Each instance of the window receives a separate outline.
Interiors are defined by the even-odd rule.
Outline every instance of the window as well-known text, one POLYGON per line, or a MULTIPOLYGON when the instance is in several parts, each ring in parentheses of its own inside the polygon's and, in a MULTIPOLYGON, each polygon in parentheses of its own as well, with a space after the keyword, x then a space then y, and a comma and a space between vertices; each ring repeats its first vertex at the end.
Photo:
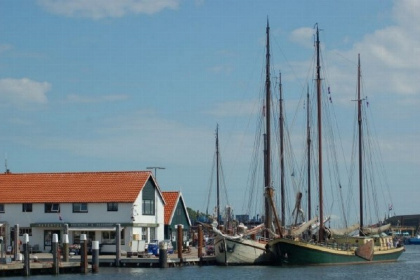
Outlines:
MULTIPOLYGON (((108 244, 115 245, 116 243, 116 231, 103 231, 102 234, 102 244, 108 244)), ((125 243, 125 232, 123 228, 121 231, 120 237, 121 245, 124 245, 125 243)))
POLYGON ((154 215, 155 213, 154 200, 143 200, 143 215, 154 215))
POLYGON ((145 240, 147 244, 148 240, 148 228, 146 227, 142 227, 142 240, 145 240))
MULTIPOLYGON (((21 227, 23 228, 19 228, 19 236, 23 236, 23 234, 29 234, 27 235, 32 236, 32 228, 28 227, 21 227)), ((14 234, 14 230, 15 230, 13 226, 11 229, 10 227, 10 233, 13 240, 14 234)))
POLYGON ((142 214, 145 215, 155 215, 155 188, 153 184, 149 181, 144 188, 142 192, 143 199, 142 202, 142 214))
POLYGON ((22 234, 29 234, 27 235, 32 236, 32 228, 28 227, 29 228, 19 228, 19 235, 22 236, 24 235, 22 234))
POLYGON ((102 234, 102 244, 115 244, 115 231, 103 231, 102 234))
POLYGON ((56 203, 45 203, 45 213, 59 213, 60 211, 60 205, 56 203))
POLYGON ((22 212, 32 212, 32 203, 23 203, 22 206, 22 212))
POLYGON ((114 202, 109 202, 111 203, 107 203, 107 211, 118 211, 118 203, 114 202))
POLYGON ((155 227, 151 227, 150 230, 150 239, 152 240, 156 239, 156 229, 155 227))
POLYGON ((0 204, 0 213, 5 213, 5 205, 4 204, 0 204))
POLYGON ((88 208, 87 203, 73 203, 73 213, 86 213, 88 212, 88 208))

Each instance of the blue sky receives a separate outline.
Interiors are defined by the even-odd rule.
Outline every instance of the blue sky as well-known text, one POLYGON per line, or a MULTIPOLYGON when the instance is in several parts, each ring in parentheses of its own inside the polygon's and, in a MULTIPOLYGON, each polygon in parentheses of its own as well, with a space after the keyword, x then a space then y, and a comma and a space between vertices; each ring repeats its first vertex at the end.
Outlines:
MULTIPOLYGON (((417 194, 420 165, 419 130, 419 93, 418 88, 420 45, 420 4, 414 0, 393 1, 387 0, 357 1, 291 1, 129 0, 113 1, 109 0, 69 1, 53 0, 19 1, 5 0, 0 3, 0 150, 12 172, 52 172, 144 170, 149 166, 166 167, 156 174, 162 190, 181 190, 189 207, 204 211, 207 200, 214 150, 214 135, 216 124, 220 125, 220 142, 229 201, 238 215, 242 212, 244 187, 249 170, 251 149, 255 131, 252 127, 259 111, 257 99, 262 85, 261 78, 264 62, 265 25, 268 16, 272 34, 272 71, 281 71, 286 104, 294 112, 308 79, 307 75, 313 53, 314 24, 319 24, 328 81, 332 91, 340 125, 345 139, 351 138, 356 74, 357 53, 361 54, 364 86, 375 120, 375 126, 391 191, 394 212, 398 214, 419 213, 417 194)), ((303 139, 298 130, 294 136, 303 139)))

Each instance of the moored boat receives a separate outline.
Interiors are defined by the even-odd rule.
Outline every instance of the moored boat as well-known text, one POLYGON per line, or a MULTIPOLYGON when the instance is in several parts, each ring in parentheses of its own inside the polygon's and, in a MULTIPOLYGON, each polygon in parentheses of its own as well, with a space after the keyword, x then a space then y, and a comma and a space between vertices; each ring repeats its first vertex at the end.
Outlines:
POLYGON ((359 229, 359 236, 350 236, 348 231, 341 235, 339 231, 329 230, 324 226, 323 209, 322 143, 321 128, 321 84, 319 46, 320 47, 318 26, 316 24, 316 38, 317 68, 316 78, 318 110, 318 168, 319 175, 318 179, 319 201, 319 227, 318 236, 313 236, 313 238, 306 238, 302 235, 290 235, 284 238, 279 238, 269 242, 269 246, 274 256, 274 261, 287 264, 308 265, 322 265, 343 264, 366 263, 383 262, 396 261, 404 250, 404 247, 396 246, 393 243, 392 237, 387 235, 383 232, 387 226, 377 227, 378 228, 363 227, 363 212, 362 163, 362 139, 361 126, 362 122, 361 107, 362 100, 360 96, 360 55, 358 66, 358 95, 357 100, 358 104, 359 146, 359 184, 360 224, 356 226, 353 230, 359 229))
POLYGON ((248 230, 246 228, 238 229, 238 232, 234 235, 223 232, 214 227, 213 231, 215 234, 215 254, 217 263, 225 265, 261 265, 270 263, 272 260, 271 253, 267 246, 268 240, 276 236, 272 227, 273 219, 279 233, 280 225, 273 201, 273 190, 271 176, 271 146, 270 142, 271 134, 270 130, 271 108, 270 110, 271 102, 270 59, 269 24, 267 19, 266 36, 266 70, 264 116, 265 115, 264 151, 264 206, 265 210, 264 219, 264 224, 248 230))

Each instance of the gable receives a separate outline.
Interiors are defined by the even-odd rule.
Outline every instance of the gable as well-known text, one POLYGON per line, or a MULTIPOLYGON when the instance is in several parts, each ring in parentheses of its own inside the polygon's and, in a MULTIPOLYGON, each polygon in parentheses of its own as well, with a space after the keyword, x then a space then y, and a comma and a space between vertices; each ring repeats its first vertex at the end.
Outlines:
POLYGON ((174 225, 178 224, 191 225, 188 213, 181 192, 162 192, 163 195, 167 203, 165 206, 164 217, 164 221, 165 225, 174 225))

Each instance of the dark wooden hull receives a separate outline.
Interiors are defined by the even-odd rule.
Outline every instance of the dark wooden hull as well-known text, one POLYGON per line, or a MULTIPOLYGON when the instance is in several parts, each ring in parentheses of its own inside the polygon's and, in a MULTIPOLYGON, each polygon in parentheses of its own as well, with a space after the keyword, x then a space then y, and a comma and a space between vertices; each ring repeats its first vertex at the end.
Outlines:
POLYGON ((394 248, 382 250, 373 250, 373 256, 370 260, 356 255, 355 249, 342 249, 329 247, 311 243, 286 239, 280 239, 271 243, 271 249, 274 253, 276 262, 279 263, 295 265, 324 265, 347 264, 372 263, 379 262, 392 262, 397 260, 404 250, 404 247, 394 248))

